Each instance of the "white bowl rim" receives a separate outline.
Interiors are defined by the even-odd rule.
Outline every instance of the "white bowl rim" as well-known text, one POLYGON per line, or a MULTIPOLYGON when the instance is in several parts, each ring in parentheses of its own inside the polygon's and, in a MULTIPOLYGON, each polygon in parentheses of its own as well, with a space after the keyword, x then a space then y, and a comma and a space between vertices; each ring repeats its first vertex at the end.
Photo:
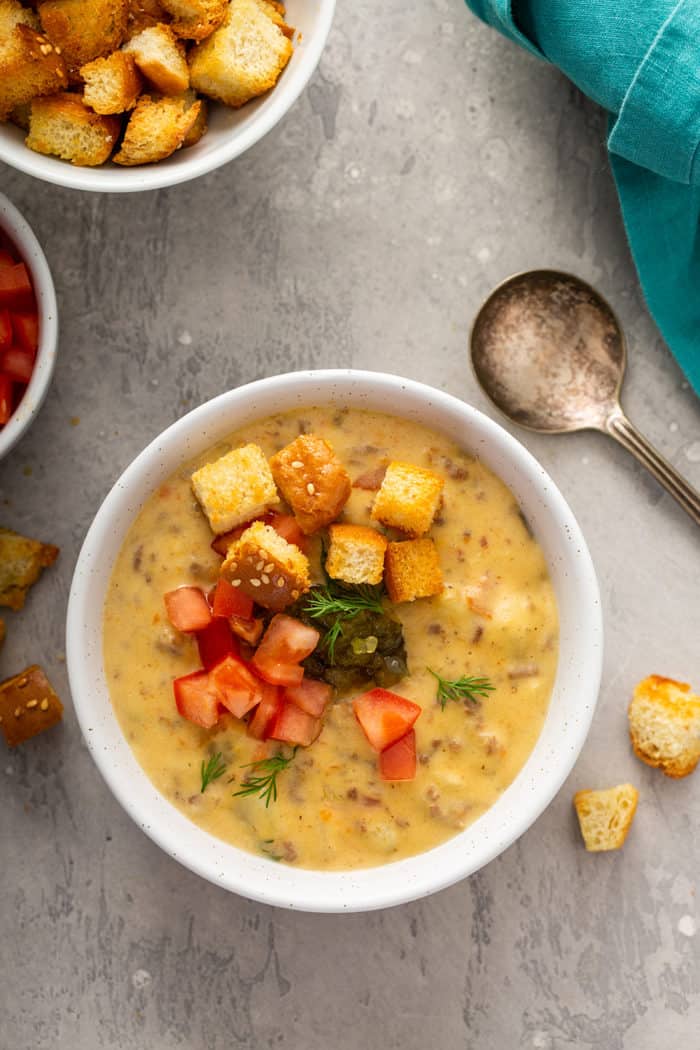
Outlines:
POLYGON ((13 242, 32 277, 40 321, 39 328, 39 345, 31 378, 21 402, 6 425, 0 429, 0 458, 4 457, 20 439, 34 420, 44 401, 49 389, 55 365, 58 339, 58 313, 56 296, 51 272, 43 250, 31 227, 20 211, 4 194, 0 193, 0 226, 13 242))
POLYGON ((124 193, 148 191, 181 184, 208 173, 229 162, 244 153, 274 128, 296 102, 316 69, 333 21, 336 0, 319 0, 318 22, 313 34, 303 40, 303 60, 294 71, 294 76, 280 83, 267 95, 263 97, 264 105, 247 125, 241 127, 231 139, 224 140, 218 147, 198 156, 180 151, 175 155, 179 163, 170 164, 166 161, 146 166, 120 169, 114 165, 89 168, 72 165, 68 162, 34 152, 22 143, 0 139, 0 160, 19 171, 56 185, 91 192, 124 193))
MULTIPOLYGON (((171 857, 215 884, 262 903, 314 912, 354 912, 390 907, 434 893, 470 875, 495 858, 531 826, 559 791, 584 745, 596 704, 601 674, 603 630, 599 589, 591 557, 577 522, 556 486, 533 456, 506 430, 476 409, 453 396, 419 382, 391 374, 349 369, 330 369, 285 374, 258 380, 218 395, 172 424, 134 459, 108 493, 87 534, 77 562, 70 593, 67 620, 67 665, 76 714, 89 750, 110 789, 135 822, 171 857), (138 764, 119 727, 107 692, 105 715, 101 722, 92 701, 98 687, 90 672, 90 659, 102 669, 101 624, 91 626, 90 600, 96 571, 108 579, 114 562, 100 568, 100 551, 110 535, 119 546, 144 500, 126 510, 130 492, 149 481, 144 497, 177 466, 157 467, 158 456, 171 454, 181 463, 215 442, 207 428, 211 425, 219 437, 237 427, 236 408, 251 419, 316 403, 335 403, 351 396, 353 407, 373 407, 378 399, 396 415, 409 417, 410 400, 453 414, 480 435, 478 442, 472 433, 468 449, 480 457, 479 443, 504 453, 521 479, 522 492, 535 491, 568 558, 564 572, 577 618, 570 623, 574 665, 563 673, 576 687, 575 710, 559 728, 565 748, 550 751, 553 764, 549 770, 534 767, 543 757, 538 750, 557 705, 551 702, 545 725, 525 766, 496 802, 469 827, 428 852, 368 869, 323 872, 281 865, 229 845, 199 828, 161 796, 138 764), (129 769, 120 773, 109 752, 115 745, 129 769), (256 409, 259 397, 277 398, 278 409, 256 409), (90 632, 96 632, 91 654, 90 632), (188 837, 197 845, 182 846, 188 837)), ((553 696, 557 693, 562 668, 561 654, 553 696)))

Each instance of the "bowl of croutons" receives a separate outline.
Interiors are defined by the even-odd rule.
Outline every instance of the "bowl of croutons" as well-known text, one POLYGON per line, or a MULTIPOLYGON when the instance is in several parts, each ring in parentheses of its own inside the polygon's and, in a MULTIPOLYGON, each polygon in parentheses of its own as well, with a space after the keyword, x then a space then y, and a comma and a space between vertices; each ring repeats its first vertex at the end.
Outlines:
POLYGON ((111 192, 141 191, 181 183, 210 171, 242 154, 277 124, 301 93, 319 61, 332 21, 336 0, 139 0, 0 0, 0 161, 49 182, 84 190, 111 192))

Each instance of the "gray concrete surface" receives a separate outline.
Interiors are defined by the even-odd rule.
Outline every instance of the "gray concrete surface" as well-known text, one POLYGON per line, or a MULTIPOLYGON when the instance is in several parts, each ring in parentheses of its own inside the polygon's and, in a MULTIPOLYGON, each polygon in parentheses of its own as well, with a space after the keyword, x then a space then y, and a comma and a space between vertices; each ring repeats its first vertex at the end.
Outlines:
POLYGON ((294 1050, 512 1050, 641 1050, 697 1046, 700 1027, 700 943, 698 905, 700 774, 675 784, 636 762, 627 746, 625 708, 634 681, 652 671, 700 681, 698 531, 624 453, 596 435, 545 439, 519 434, 560 484, 580 520, 600 573, 608 647, 599 710, 582 757, 558 798, 525 837, 480 874, 433 898, 383 913, 345 917, 308 916, 260 907, 208 885, 160 853, 113 801, 86 752, 71 710, 63 660, 64 614, 72 569, 83 535, 104 494, 135 453, 182 412, 232 385, 290 368, 342 365, 385 369, 434 383, 490 412, 466 365, 467 332, 478 303, 495 282, 517 269, 549 264, 576 271, 607 294, 625 323, 631 350, 624 402, 634 420, 678 467, 700 484, 700 413, 642 303, 605 158, 603 117, 559 76, 477 24, 458 0, 413 4, 358 0, 341 8, 317 76, 284 123, 237 163, 181 188, 135 197, 96 197, 54 188, 0 167, 0 184, 31 220, 53 266, 62 315, 60 358, 51 395, 32 431, 0 467, 2 521, 62 545, 61 558, 10 625, 0 667, 7 674, 28 660, 42 660, 68 703, 64 727, 11 754, 0 747, 2 889, 0 895, 0 1047, 4 1050, 133 1050, 287 1048, 294 1050), (590 857, 582 849, 570 807, 573 790, 628 780, 642 791, 635 827, 623 853, 590 857))

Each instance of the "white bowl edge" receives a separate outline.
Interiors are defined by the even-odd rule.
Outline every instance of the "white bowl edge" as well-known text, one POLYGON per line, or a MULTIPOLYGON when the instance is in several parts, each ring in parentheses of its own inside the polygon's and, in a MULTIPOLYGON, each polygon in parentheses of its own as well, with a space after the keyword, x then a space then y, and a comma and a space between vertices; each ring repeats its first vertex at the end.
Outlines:
POLYGON ((107 784, 133 819, 168 854, 213 883, 263 903, 317 912, 365 911, 392 906, 433 893, 477 871, 518 838, 546 808, 570 772, 586 738, 595 708, 602 666, 602 620, 598 586, 591 558, 576 520, 552 480, 526 449, 495 422, 457 398, 419 383, 388 374, 347 370, 329 370, 275 376, 221 394, 173 424, 134 460, 108 494, 89 529, 77 563, 70 594, 67 625, 67 660, 76 713, 88 746, 107 784), (421 421, 447 434, 483 460, 510 487, 543 548, 557 596, 560 621, 560 659, 546 721, 534 749, 522 770, 494 805, 466 830, 426 853, 378 867, 344 872, 319 872, 279 865, 224 843, 198 828, 159 794, 137 762, 114 716, 102 666, 102 609, 113 562, 134 516, 153 489, 188 459, 248 422, 276 412, 327 402, 385 411, 421 421))

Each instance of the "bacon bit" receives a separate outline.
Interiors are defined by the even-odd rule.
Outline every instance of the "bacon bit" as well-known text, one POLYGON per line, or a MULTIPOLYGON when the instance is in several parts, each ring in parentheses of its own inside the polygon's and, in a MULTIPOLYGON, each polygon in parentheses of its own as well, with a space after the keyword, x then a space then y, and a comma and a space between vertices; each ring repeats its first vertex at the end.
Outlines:
POLYGON ((366 795, 361 795, 360 800, 361 804, 365 806, 370 807, 376 806, 381 804, 381 799, 378 797, 366 795))
POLYGON ((281 858, 289 863, 290 863, 296 860, 298 856, 297 850, 291 842, 285 840, 282 844, 283 853, 281 858))
POLYGON ((508 677, 511 679, 517 679, 537 676, 540 673, 538 664, 530 664, 519 665, 508 672, 508 677))
POLYGON ((478 644, 482 637, 484 632, 484 629, 482 625, 477 625, 471 640, 471 644, 478 644))
POLYGON ((478 603, 478 601, 470 596, 468 596, 467 601, 468 606, 472 612, 489 620, 493 618, 491 612, 483 606, 478 603))
POLYGON ((470 541, 472 533, 468 530, 464 530, 462 535, 464 542, 467 543, 470 541))
POLYGON ((357 788, 353 787, 348 790, 346 796, 349 799, 353 801, 357 800, 358 794, 357 788))
POLYGON ((439 623, 435 622, 428 625, 427 632, 432 635, 439 635, 441 636, 445 634, 443 626, 439 623))
POLYGON ((481 536, 479 542, 481 547, 484 548, 488 548, 489 545, 488 540, 486 536, 481 536))
POLYGON ((369 491, 377 491, 381 486, 387 470, 387 465, 382 465, 369 470, 362 474, 353 482, 352 487, 369 491))

